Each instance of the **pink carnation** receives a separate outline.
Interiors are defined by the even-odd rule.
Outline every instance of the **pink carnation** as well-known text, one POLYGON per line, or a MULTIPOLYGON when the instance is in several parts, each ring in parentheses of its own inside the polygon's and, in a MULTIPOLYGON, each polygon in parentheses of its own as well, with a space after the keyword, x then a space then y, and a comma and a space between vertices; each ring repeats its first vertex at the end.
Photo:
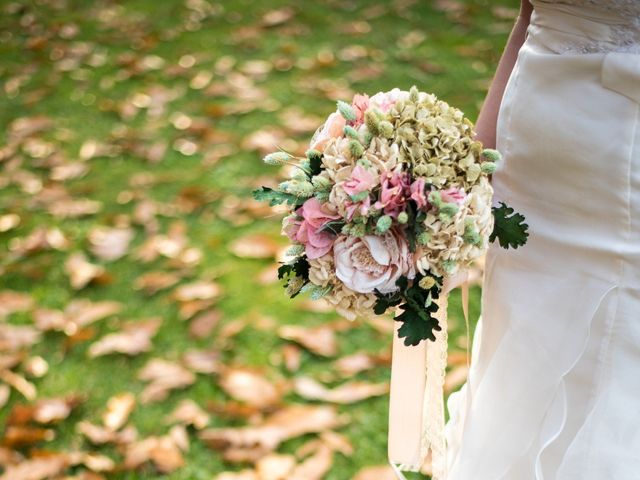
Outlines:
POLYGON ((387 172, 383 177, 381 185, 381 190, 379 200, 375 203, 375 208, 383 210, 385 214, 395 217, 404 210, 406 202, 406 195, 410 189, 410 176, 405 172, 401 172, 397 171, 393 173, 387 172))
POLYGON ((287 216, 283 229, 290 239, 304 245, 306 254, 309 259, 314 259, 322 257, 330 251, 333 245, 335 239, 335 235, 328 231, 319 231, 329 221, 339 219, 338 215, 328 213, 322 206, 316 197, 312 197, 305 202, 295 213, 303 219, 293 220, 287 216))
POLYGON ((352 106, 356 114, 356 119, 352 126, 356 127, 356 128, 364 123, 364 116, 366 111, 369 107, 369 96, 365 94, 365 95, 356 94, 353 99, 352 106))
POLYGON ((428 205, 427 197, 425 194, 425 186, 426 182, 423 178, 419 178, 412 183, 410 188, 411 194, 411 199, 414 200, 418 208, 426 208, 428 205))
POLYGON ((440 192, 442 201, 448 203, 455 203, 459 205, 463 203, 466 196, 463 190, 455 187, 451 187, 447 189, 440 192))

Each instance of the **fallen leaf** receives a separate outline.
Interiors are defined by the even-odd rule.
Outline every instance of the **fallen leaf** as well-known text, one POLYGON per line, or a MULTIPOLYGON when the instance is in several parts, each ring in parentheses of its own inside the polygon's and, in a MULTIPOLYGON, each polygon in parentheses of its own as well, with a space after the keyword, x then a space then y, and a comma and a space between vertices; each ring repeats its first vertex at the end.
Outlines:
POLYGON ((183 285, 176 288, 173 293, 173 298, 181 302, 187 302, 195 300, 208 300, 216 298, 221 294, 221 289, 219 285, 210 281, 199 281, 183 285))
POLYGON ((312 352, 322 356, 335 356, 337 352, 337 344, 334 331, 326 325, 322 325, 314 327, 307 327, 295 325, 285 325, 278 328, 278 333, 281 338, 294 341, 301 345, 312 352))
POLYGON ((296 459, 293 455, 272 453, 264 456, 257 461, 256 466, 256 472, 260 480, 287 480, 296 463, 296 459))
POLYGON ((171 390, 184 388, 194 383, 196 379, 195 375, 181 365, 176 363, 161 359, 157 358, 150 360, 138 374, 138 379, 146 382, 150 382, 141 393, 140 398, 143 404, 162 400, 166 398, 171 390))
POLYGON ((23 461, 16 465, 9 465, 5 470, 4 474, 0 476, 0 480, 43 480, 57 477, 68 467, 68 458, 64 455, 52 455, 47 457, 31 459, 23 461))
POLYGON ((238 238, 233 241, 229 247, 229 250, 235 255, 241 258, 275 258, 281 248, 280 244, 270 237, 263 234, 251 234, 238 238))
POLYGON ((130 414, 133 410, 135 406, 135 398, 133 394, 128 392, 125 392, 112 397, 107 401, 106 410, 102 417, 103 424, 106 428, 114 431, 120 429, 126 422, 130 414))
POLYGON ((88 233, 88 237, 91 252, 97 257, 105 261, 114 261, 126 255, 130 243, 134 236, 134 232, 132 228, 128 227, 117 228, 109 228, 101 226, 96 226, 88 233))
POLYGON ((319 480, 323 479, 330 469, 333 462, 333 450, 325 445, 320 445, 316 452, 294 468, 287 480, 319 480))
POLYGON ((263 448, 272 451, 283 441, 309 433, 315 433, 342 426, 346 420, 338 416, 337 412, 334 407, 327 405, 311 405, 293 404, 285 407, 269 416, 261 424, 234 428, 228 427, 203 430, 198 436, 213 449, 224 449, 230 447, 252 447, 263 448))
POLYGON ((35 385, 26 380, 23 376, 13 372, 9 370, 0 371, 0 379, 12 387, 23 395, 26 399, 31 401, 35 399, 37 395, 37 393, 35 385))
POLYGON ((44 399, 40 400, 34 405, 32 417, 34 421, 43 424, 55 423, 65 419, 70 415, 71 411, 79 405, 83 401, 82 397, 76 395, 72 395, 64 398, 58 398, 44 399))
POLYGON ((137 290, 141 290, 148 295, 153 295, 158 292, 171 287, 178 283, 182 279, 179 275, 173 272, 159 271, 155 271, 151 272, 147 272, 136 279, 132 287, 137 290))
POLYGON ((188 368, 197 373, 209 374, 218 372, 220 368, 220 353, 214 350, 189 350, 183 354, 182 363, 188 368))
POLYGON ((5 351, 17 351, 31 346, 40 341, 41 337, 41 332, 29 325, 17 325, 2 323, 0 323, 0 352, 5 351))
POLYGON ((279 388, 267 379, 260 372, 244 367, 233 367, 224 369, 220 378, 219 383, 220 387, 230 396, 251 406, 261 409, 265 409, 273 406, 280 402, 282 394, 282 387, 279 388))
POLYGON ((376 360, 372 355, 365 351, 361 351, 342 357, 334 362, 334 367, 342 376, 347 377, 353 376, 360 372, 372 369, 376 366, 376 360))
POLYGON ((468 373, 468 369, 465 362, 465 364, 454 367, 451 371, 446 374, 444 385, 444 389, 445 393, 450 393, 465 382, 467 378, 468 373))
POLYGON ((209 414, 202 409, 197 403, 190 399, 183 399, 173 411, 172 413, 167 416, 165 421, 168 423, 180 423, 186 425, 191 425, 196 429, 200 430, 208 426, 210 419, 209 414))
POLYGON ((79 252, 71 254, 65 263, 65 269, 70 279, 71 286, 76 290, 80 290, 94 280, 101 277, 105 274, 105 270, 102 266, 91 264, 83 253, 79 252))
POLYGON ((130 322, 124 325, 121 332, 108 334, 92 344, 89 349, 88 353, 91 358, 112 353, 121 353, 129 355, 136 355, 140 353, 150 351, 152 347, 151 339, 156 333, 161 323, 161 318, 155 317, 143 321, 139 320, 130 322))
POLYGON ((33 306, 34 302, 31 296, 26 293, 9 290, 2 290, 0 293, 0 319, 4 318, 15 312, 29 311, 33 306))
POLYGON ((375 396, 382 395, 389 392, 389 387, 388 383, 381 383, 375 384, 359 381, 351 381, 344 383, 338 387, 330 389, 309 377, 301 376, 294 379, 294 389, 296 393, 306 399, 326 401, 334 403, 347 404, 354 403, 375 396))
POLYGON ((396 475, 391 467, 387 465, 382 466, 376 466, 366 467, 360 470, 355 476, 352 480, 398 480, 396 475))
POLYGON ((189 332, 192 337, 200 339, 209 336, 222 317, 221 311, 216 310, 210 310, 199 315, 191 320, 189 327, 189 332))

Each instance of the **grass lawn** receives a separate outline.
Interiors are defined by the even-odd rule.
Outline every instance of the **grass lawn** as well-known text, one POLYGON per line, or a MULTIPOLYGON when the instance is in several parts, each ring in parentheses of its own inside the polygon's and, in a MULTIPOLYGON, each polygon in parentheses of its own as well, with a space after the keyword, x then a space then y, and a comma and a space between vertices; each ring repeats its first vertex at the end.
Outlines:
MULTIPOLYGON (((319 379, 332 370, 335 359, 362 350, 373 353, 387 352, 391 338, 364 323, 337 332, 338 355, 326 358, 301 348, 299 370, 290 373, 279 360, 285 341, 276 334, 278 325, 318 326, 337 319, 334 313, 313 311, 304 298, 288 301, 279 283, 266 281, 275 251, 286 243, 279 236, 279 216, 261 209, 249 199, 252 188, 273 180, 278 172, 259 161, 274 143, 302 152, 317 123, 335 109, 335 99, 348 99, 352 94, 418 86, 461 108, 474 121, 518 9, 515 0, 429 0, 287 2, 283 1, 129 0, 37 0, 0 2, 0 268, 0 291, 24 292, 25 307, 0 306, 0 321, 13 325, 33 326, 36 310, 65 310, 72 300, 120 301, 121 311, 71 332, 49 331, 18 349, 26 354, 13 369, 36 387, 38 400, 81 393, 85 401, 52 428, 56 436, 15 448, 27 456, 39 452, 91 450, 107 455, 120 466, 123 456, 111 445, 93 447, 76 429, 81 419, 100 424, 108 398, 125 391, 140 397, 146 385, 136 376, 152 357, 178 361, 187 349, 216 350, 221 364, 257 367, 273 382, 304 374, 319 379), (113 353, 92 358, 90 346, 127 323, 153 317, 163 320, 148 350, 134 355, 113 353), (116 260, 97 249, 97 227, 120 227, 134 235, 116 260), (222 292, 193 299, 178 298, 177 286, 198 281, 219 287, 222 292), (175 283, 150 296, 138 288, 141 275, 167 273, 175 283), (203 311, 220 312, 218 325, 198 338, 188 333, 194 318, 203 311), (24 243, 36 232, 56 228, 57 233, 30 249, 24 243), (27 359, 39 356, 49 365, 46 375, 34 375, 27 359), (87 285, 72 287, 69 275, 92 277, 87 285), (69 264, 69 258, 83 252, 87 263, 69 264), (246 244, 231 246, 236 239, 247 239, 246 244), (104 270, 94 274, 88 264, 104 270), (269 251, 260 258, 258 247, 269 251)), ((327 480, 348 480, 365 466, 385 464, 388 397, 384 395, 337 407, 351 419, 341 430, 355 447, 352 456, 336 454, 327 480)), ((143 437, 163 435, 169 430, 164 418, 185 398, 212 412, 209 427, 238 426, 248 421, 217 410, 230 400, 215 374, 199 374, 190 387, 173 390, 164 400, 137 404, 128 421, 143 437)), ((171 479, 212 479, 218 473, 248 467, 223 462, 220 453, 207 447, 190 428, 184 466, 162 476, 171 479)), ((458 292, 451 299, 451 351, 464 351, 464 329, 458 292)), ((101 473, 106 479, 158 479, 159 472, 149 462, 136 469, 101 473)), ((0 426, 7 424, 16 405, 33 403, 13 388, 0 413, 0 426)), ((390 376, 385 363, 353 377, 366 382, 385 382, 390 376)), ((314 435, 284 441, 277 451, 291 454, 314 435)), ((479 316, 479 287, 472 288, 471 320, 479 316)), ((297 393, 286 391, 283 403, 307 403, 297 393)), ((13 355, 11 346, 4 349, 0 330, 0 357, 13 355)), ((105 249, 117 249, 117 240, 108 236, 105 249)), ((79 475, 83 467, 67 470, 79 475)))

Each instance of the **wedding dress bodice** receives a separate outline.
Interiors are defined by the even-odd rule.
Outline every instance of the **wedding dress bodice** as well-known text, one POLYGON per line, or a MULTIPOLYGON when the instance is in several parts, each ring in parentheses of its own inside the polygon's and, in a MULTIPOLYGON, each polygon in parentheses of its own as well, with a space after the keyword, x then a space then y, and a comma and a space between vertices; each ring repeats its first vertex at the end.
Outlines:
POLYGON ((535 9, 542 11, 549 11, 551 15, 565 15, 581 17, 593 23, 595 34, 591 35, 587 31, 583 37, 569 40, 563 45, 560 53, 590 53, 595 52, 618 51, 640 53, 640 0, 530 0, 535 9), (606 27, 606 35, 602 35, 602 27, 606 27))

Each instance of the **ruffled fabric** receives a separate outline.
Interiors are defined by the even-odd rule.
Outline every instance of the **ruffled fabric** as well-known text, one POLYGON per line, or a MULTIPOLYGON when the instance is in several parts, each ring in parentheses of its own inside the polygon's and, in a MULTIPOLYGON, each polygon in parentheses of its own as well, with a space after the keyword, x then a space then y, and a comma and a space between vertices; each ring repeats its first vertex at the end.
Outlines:
POLYGON ((487 256, 482 301, 482 314, 473 339, 471 367, 468 380, 447 402, 450 418, 446 426, 449 480, 638 480, 640 469, 640 320, 640 90, 640 56, 628 52, 561 53, 568 38, 600 38, 609 27, 603 23, 551 9, 534 10, 528 34, 506 88, 498 116, 497 145, 505 159, 492 178, 496 201, 504 201, 525 215, 531 231, 527 245, 512 252, 492 244, 487 256))

